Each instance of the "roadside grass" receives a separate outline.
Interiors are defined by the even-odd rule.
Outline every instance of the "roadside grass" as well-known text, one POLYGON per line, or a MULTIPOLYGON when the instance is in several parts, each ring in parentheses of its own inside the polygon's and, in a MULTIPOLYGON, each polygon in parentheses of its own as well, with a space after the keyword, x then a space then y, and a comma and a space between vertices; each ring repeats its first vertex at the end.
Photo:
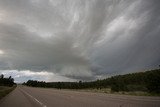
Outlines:
POLYGON ((143 91, 131 91, 127 92, 125 91, 113 92, 112 93, 111 88, 107 88, 97 89, 89 88, 91 89, 72 89, 72 90, 85 92, 89 92, 102 93, 111 94, 124 95, 138 96, 160 96, 160 94, 154 93, 150 93, 143 91))
POLYGON ((0 99, 7 95, 8 94, 16 88, 16 85, 15 85, 11 87, 4 86, 0 86, 0 99))
POLYGON ((91 88, 89 89, 76 89, 79 91, 91 92, 102 93, 111 93, 111 89, 110 88, 106 88, 98 89, 91 88))

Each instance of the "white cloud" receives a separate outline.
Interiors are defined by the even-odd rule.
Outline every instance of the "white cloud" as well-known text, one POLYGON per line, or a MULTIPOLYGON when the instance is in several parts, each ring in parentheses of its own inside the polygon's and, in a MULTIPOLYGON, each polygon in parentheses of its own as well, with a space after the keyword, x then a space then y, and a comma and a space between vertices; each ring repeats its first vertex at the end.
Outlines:
POLYGON ((4 53, 4 51, 0 50, 0 55, 3 55, 4 53))
POLYGON ((14 70, 0 70, 0 74, 2 74, 6 77, 12 76, 14 79, 16 83, 20 83, 28 81, 29 79, 34 80, 45 81, 47 82, 54 81, 52 82, 56 81, 54 82, 59 81, 76 81, 76 80, 65 77, 58 74, 53 73, 45 71, 36 72, 34 71, 26 70, 22 71, 14 70))

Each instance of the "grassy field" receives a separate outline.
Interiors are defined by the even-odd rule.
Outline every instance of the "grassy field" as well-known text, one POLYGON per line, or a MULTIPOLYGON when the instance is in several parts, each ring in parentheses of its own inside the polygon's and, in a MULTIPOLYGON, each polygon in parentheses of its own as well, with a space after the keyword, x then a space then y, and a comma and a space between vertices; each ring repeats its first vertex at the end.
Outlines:
POLYGON ((8 94, 16 88, 16 86, 10 87, 4 86, 0 86, 0 99, 7 95, 8 94))

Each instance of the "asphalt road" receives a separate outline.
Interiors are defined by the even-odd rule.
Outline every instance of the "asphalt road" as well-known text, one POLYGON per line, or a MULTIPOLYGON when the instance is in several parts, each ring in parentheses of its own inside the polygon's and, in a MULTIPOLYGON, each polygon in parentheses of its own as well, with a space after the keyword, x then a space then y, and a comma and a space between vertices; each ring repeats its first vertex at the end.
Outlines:
POLYGON ((0 100, 0 107, 160 107, 160 97, 150 97, 134 96, 116 95, 99 93, 83 92, 74 91, 62 90, 50 89, 38 88, 34 88, 22 86, 18 86, 17 88, 5 97, 4 98, 0 100))

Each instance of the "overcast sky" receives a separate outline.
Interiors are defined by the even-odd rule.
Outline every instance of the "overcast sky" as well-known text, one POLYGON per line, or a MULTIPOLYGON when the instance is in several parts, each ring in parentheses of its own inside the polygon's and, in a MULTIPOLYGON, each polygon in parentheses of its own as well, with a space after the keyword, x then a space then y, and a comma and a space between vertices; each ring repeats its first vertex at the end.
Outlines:
POLYGON ((15 82, 23 82, 29 79, 35 79, 43 81, 87 81, 104 78, 113 75, 122 74, 150 69, 157 68, 160 63, 160 0, 0 0, 0 74, 2 73, 6 76, 10 75, 15 78, 15 82))

